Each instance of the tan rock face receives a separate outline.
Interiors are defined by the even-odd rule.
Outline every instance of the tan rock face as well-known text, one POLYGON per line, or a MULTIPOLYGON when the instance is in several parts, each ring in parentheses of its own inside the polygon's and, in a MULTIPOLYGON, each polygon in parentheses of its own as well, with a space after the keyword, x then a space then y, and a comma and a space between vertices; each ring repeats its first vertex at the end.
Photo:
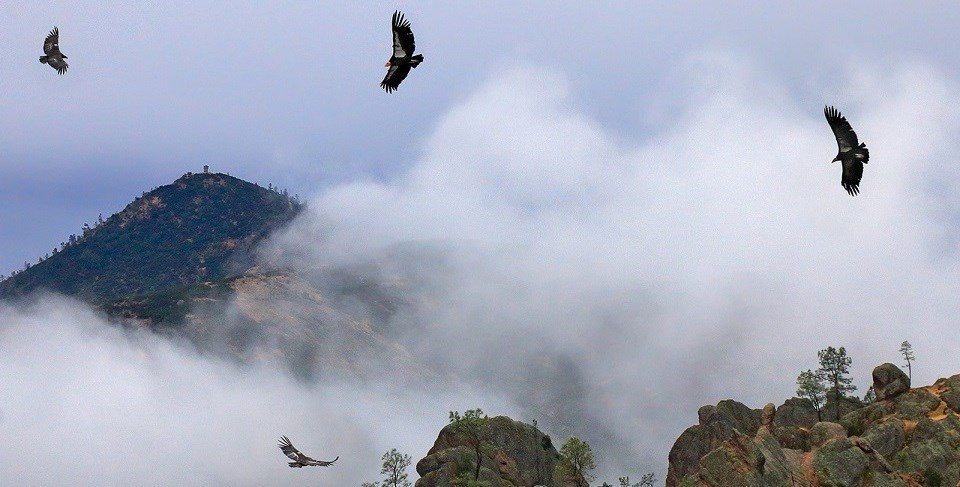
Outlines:
POLYGON ((775 419, 776 407, 773 403, 769 403, 763 407, 761 418, 761 427, 771 428, 775 419))

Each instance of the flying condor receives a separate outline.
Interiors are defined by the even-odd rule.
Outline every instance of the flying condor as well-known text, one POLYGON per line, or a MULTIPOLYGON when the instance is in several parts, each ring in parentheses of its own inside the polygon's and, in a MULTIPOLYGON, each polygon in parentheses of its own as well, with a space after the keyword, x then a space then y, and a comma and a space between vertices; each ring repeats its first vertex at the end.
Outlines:
POLYGON ((45 39, 43 46, 44 55, 39 58, 40 63, 48 64, 58 72, 61 76, 67 71, 68 65, 65 59, 69 58, 60 51, 58 40, 60 35, 56 25, 45 39))
POLYGON ((285 455, 294 461, 288 463, 289 467, 294 468, 301 468, 305 466, 329 466, 338 460, 339 456, 337 456, 333 461, 322 461, 313 459, 303 454, 293 446, 289 439, 283 435, 279 441, 279 447, 285 455))
POLYGON ((841 183, 844 188, 852 197, 859 193, 858 187, 862 177, 864 165, 869 161, 869 152, 864 143, 859 143, 857 136, 849 123, 841 113, 832 106, 825 106, 824 113, 829 124, 835 135, 838 145, 838 154, 831 162, 841 161, 842 165, 842 176, 841 183))
POLYGON ((422 55, 413 55, 415 51, 415 40, 408 21, 400 11, 395 11, 392 18, 393 52, 392 57, 385 63, 385 67, 389 68, 380 86, 389 93, 395 91, 408 74, 412 68, 416 68, 424 59, 422 55))

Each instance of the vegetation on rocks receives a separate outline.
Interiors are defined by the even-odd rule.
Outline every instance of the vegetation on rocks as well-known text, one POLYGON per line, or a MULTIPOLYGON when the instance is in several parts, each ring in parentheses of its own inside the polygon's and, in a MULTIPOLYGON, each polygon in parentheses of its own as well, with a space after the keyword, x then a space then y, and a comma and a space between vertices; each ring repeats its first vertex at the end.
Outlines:
POLYGON ((836 422, 819 422, 813 403, 807 398, 792 398, 779 407, 769 404, 761 412, 731 401, 701 408, 700 424, 689 428, 679 437, 671 452, 667 487, 721 487, 741 486, 774 487, 812 486, 859 487, 875 486, 892 487, 953 486, 960 484, 960 375, 936 381, 933 385, 911 389, 908 376, 894 364, 882 364, 874 369, 872 376, 877 398, 875 402, 860 405, 847 412, 836 422), (745 409, 754 413, 738 415, 716 414, 717 410, 733 411, 745 409), (743 419, 760 416, 759 427, 743 419))
POLYGON ((375 482, 365 482, 360 487, 410 487, 411 483, 408 479, 407 468, 411 465, 412 459, 409 455, 401 453, 394 448, 387 452, 382 457, 382 464, 381 473, 384 477, 383 481, 375 482))
POLYGON ((514 420, 504 416, 486 417, 480 412, 470 414, 470 418, 477 418, 477 429, 465 428, 463 423, 466 413, 460 415, 460 425, 455 420, 457 413, 452 416, 454 420, 442 429, 428 455, 417 462, 416 469, 420 477, 415 487, 529 487, 537 485, 547 487, 578 487, 582 479, 572 477, 562 465, 563 459, 550 437, 532 425, 514 420), (476 456, 476 444, 479 444, 480 457, 476 456))
POLYGON ((578 487, 587 487, 590 481, 594 478, 591 472, 596 467, 592 450, 588 443, 574 436, 562 445, 560 452, 563 462, 560 464, 570 477, 578 479, 578 487))

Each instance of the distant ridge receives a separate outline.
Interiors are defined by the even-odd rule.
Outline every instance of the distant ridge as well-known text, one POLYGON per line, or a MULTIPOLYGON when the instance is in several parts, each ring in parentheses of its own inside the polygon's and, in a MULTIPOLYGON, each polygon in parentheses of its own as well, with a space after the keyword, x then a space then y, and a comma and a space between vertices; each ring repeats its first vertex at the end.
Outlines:
POLYGON ((295 217, 303 207, 295 198, 225 174, 204 172, 186 174, 172 183, 143 194, 122 210, 76 237, 48 258, 0 283, 0 298, 13 298, 44 289, 76 297, 92 303, 100 303, 168 288, 222 279, 241 273, 254 265, 252 250, 257 242, 295 217))

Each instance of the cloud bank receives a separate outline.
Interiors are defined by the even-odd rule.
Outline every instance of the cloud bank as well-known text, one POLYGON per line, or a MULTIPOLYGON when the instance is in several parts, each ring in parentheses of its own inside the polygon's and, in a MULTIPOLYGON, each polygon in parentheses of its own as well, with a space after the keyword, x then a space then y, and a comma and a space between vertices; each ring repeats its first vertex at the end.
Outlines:
POLYGON ((493 77, 437 120, 410 169, 386 180, 356 180, 317 193, 307 213, 263 250, 265 260, 310 272, 338 267, 405 284, 418 295, 385 324, 413 356, 481 391, 471 395, 452 387, 426 393, 396 385, 296 381, 271 364, 236 366, 157 337, 120 331, 76 304, 49 297, 27 308, 4 306, 0 316, 0 435, 21 440, 0 447, 2 476, 38 486, 85 480, 92 485, 298 485, 322 478, 343 486, 376 479, 380 453, 395 446, 420 459, 450 410, 482 407, 489 413, 537 420, 549 433, 587 437, 598 451, 601 481, 666 468, 666 451, 702 405, 731 397, 756 407, 792 396, 797 372, 815 366, 817 349, 845 345, 854 359, 854 379, 864 392, 872 366, 897 359, 896 347, 906 338, 915 345, 919 384, 955 372, 954 318, 958 304, 956 165, 958 131, 957 82, 920 61, 849 69, 821 89, 817 106, 798 101, 787 80, 732 51, 714 50, 686 58, 664 77, 677 81, 663 92, 667 102, 637 116, 656 118, 658 130, 630 138, 591 117, 565 74, 543 67, 518 66, 493 77), (872 152, 858 197, 851 198, 840 188, 840 166, 829 164, 837 147, 821 112, 822 104, 834 104, 846 115, 872 152), (274 444, 283 433, 308 453, 342 455, 336 467, 319 472, 289 471, 274 444))
POLYGON ((827 346, 845 346, 854 360, 853 375, 863 394, 873 365, 898 360, 898 343, 910 339, 922 360, 917 384, 958 372, 950 356, 959 344, 950 332, 960 300, 957 296, 955 172, 958 127, 957 84, 938 70, 919 62, 840 69, 841 77, 823 85, 817 106, 797 101, 788 82, 731 51, 709 50, 676 64, 670 111, 659 113, 658 132, 628 139, 584 114, 566 76, 548 68, 518 67, 492 79, 439 120, 410 171, 386 182, 358 181, 323 190, 311 203, 312 211, 274 241, 267 258, 304 269, 374 263, 424 284, 433 299, 408 315, 406 345, 417 354, 477 384, 510 391, 515 399, 548 396, 539 406, 551 410, 569 429, 600 444, 602 469, 610 480, 627 469, 665 470, 667 450, 683 428, 696 422, 697 407, 731 397, 757 407, 793 396, 798 371, 816 367, 816 351, 827 346), (837 105, 872 151, 858 197, 852 198, 840 187, 840 165, 830 164, 837 146, 821 112, 823 104, 837 105), (398 248, 433 249, 422 254, 396 252, 398 248))
POLYGON ((17 485, 142 486, 197 485, 354 485, 378 479, 381 454, 392 447, 418 456, 432 445, 434 432, 446 423, 446 408, 462 410, 480 403, 492 410, 510 410, 461 390, 456 395, 406 391, 387 384, 307 384, 266 363, 242 367, 201 354, 185 343, 176 343, 149 333, 126 331, 110 324, 79 303, 47 295, 29 306, 0 306, 0 434, 5 440, 0 447, 0 477, 17 485), (341 460, 329 468, 290 469, 275 443, 285 433, 305 454, 328 460, 339 455, 341 460))

